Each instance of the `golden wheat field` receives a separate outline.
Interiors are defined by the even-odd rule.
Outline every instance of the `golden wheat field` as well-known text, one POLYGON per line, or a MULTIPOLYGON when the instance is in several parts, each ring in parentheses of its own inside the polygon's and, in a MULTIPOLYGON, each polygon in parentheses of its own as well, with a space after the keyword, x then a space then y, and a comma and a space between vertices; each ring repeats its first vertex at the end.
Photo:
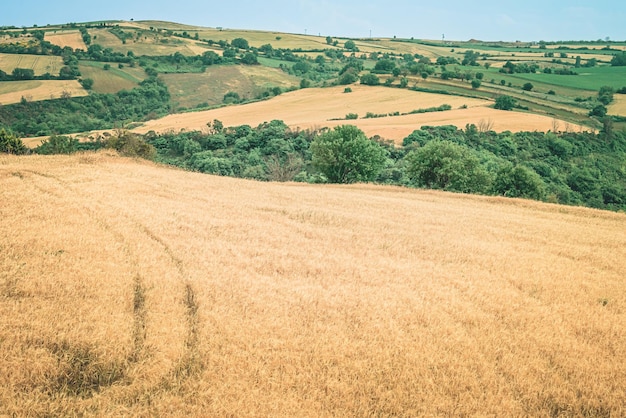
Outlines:
POLYGON ((616 95, 612 103, 608 107, 608 114, 613 115, 626 116, 626 97, 623 95, 616 95))
POLYGON ((82 37, 82 34, 77 30, 66 31, 56 32, 52 33, 46 32, 45 36, 45 40, 55 45, 62 47, 70 47, 74 49, 81 49, 85 51, 88 49, 82 37))
POLYGON ((77 80, 32 80, 28 81, 22 81, 0 82, 0 104, 5 104, 17 103, 24 99, 28 101, 33 101, 48 100, 62 97, 68 95, 71 97, 80 97, 88 94, 77 80))
POLYGON ((15 68, 32 69, 37 77, 38 76, 47 73, 54 75, 58 75, 60 70, 63 65, 62 57, 54 56, 20 54, 10 54, 0 53, 0 69, 10 74, 15 68))
MULTIPOLYGON (((377 135, 400 142, 413 131, 423 125, 455 125, 462 129, 469 123, 478 124, 482 121, 489 121, 495 131, 547 131, 554 125, 554 118, 527 113, 499 111, 489 107, 492 102, 486 100, 413 91, 409 90, 353 85, 351 93, 344 93, 344 87, 315 88, 303 89, 283 94, 269 100, 236 106, 230 106, 204 111, 170 115, 160 119, 150 121, 133 130, 138 133, 189 130, 200 130, 215 119, 222 121, 225 126, 248 125, 255 126, 266 121, 277 119, 282 120, 291 127, 304 129, 326 127, 349 123, 358 127, 370 136, 377 135), (444 104, 450 105, 453 111, 433 112, 400 116, 379 117, 366 119, 367 113, 379 114, 408 113, 416 110, 440 106, 444 104), (358 119, 345 121, 345 116, 350 113, 358 114, 358 119)), ((559 121, 561 126, 570 125, 565 122, 559 121)), ((575 125, 576 131, 582 127, 575 125)))
POLYGON ((526 201, 367 185, 339 186, 257 182, 185 172, 102 153, 71 156, 0 156, 0 416, 299 416, 626 416, 626 215, 526 201))

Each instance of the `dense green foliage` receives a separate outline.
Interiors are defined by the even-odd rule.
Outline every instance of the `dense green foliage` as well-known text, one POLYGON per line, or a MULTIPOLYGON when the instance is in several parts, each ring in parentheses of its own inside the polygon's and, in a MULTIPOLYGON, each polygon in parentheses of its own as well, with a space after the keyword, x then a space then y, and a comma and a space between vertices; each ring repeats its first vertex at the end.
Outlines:
POLYGON ((11 132, 4 129, 0 129, 0 153, 17 154, 23 154, 27 152, 27 149, 20 138, 11 132))
POLYGON ((24 102, 0 107, 0 127, 7 127, 22 136, 36 136, 68 133, 110 128, 117 124, 127 121, 136 121, 169 113, 169 93, 166 86, 159 79, 149 78, 141 83, 139 87, 129 91, 121 91, 116 94, 94 94, 84 97, 42 101, 38 102, 24 102))
POLYGON ((304 168, 305 161, 310 162, 311 158, 309 150, 314 134, 310 132, 290 130, 281 120, 264 123, 253 129, 247 125, 225 128, 220 121, 216 120, 209 126, 209 133, 197 132, 185 132, 177 134, 158 135, 149 133, 145 139, 156 148, 158 161, 192 170, 206 173, 255 179, 285 181, 292 180, 298 175, 301 181, 313 181, 304 168))
POLYGON ((403 147, 396 147, 388 142, 368 139, 355 127, 345 127, 319 132, 291 131, 280 121, 265 123, 256 128, 242 126, 223 129, 219 121, 214 121, 209 133, 195 132, 161 135, 148 135, 147 140, 157 148, 157 160, 189 169, 216 174, 267 180, 325 181, 336 182, 372 181, 381 183, 433 188, 454 191, 528 198, 573 205, 580 205, 613 210, 626 210, 626 132, 615 132, 610 136, 586 132, 545 133, 537 132, 481 132, 472 124, 461 130, 453 126, 423 127, 405 138, 403 147))
POLYGON ((407 174, 417 186, 429 188, 468 193, 485 193, 489 190, 490 181, 488 172, 480 163, 479 159, 470 148, 448 141, 433 140, 418 148, 407 155, 407 174))
POLYGON ((324 132, 315 138, 311 145, 312 160, 313 166, 323 173, 330 182, 337 183, 348 183, 373 181, 382 170, 386 161, 386 152, 380 145, 367 138, 361 130, 351 125, 336 126, 333 130, 324 132))

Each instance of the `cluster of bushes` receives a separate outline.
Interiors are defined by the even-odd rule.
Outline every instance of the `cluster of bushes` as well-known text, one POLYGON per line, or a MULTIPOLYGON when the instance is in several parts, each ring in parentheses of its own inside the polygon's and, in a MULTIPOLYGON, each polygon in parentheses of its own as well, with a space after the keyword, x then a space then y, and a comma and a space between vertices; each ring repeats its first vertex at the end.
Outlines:
POLYGON ((130 121, 144 120, 167 114, 170 110, 170 95, 166 85, 157 78, 147 78, 135 89, 121 91, 115 94, 93 94, 83 97, 32 102, 24 101, 20 103, 0 106, 0 127, 6 127, 21 136, 39 136, 55 134, 62 134, 112 128, 115 124, 130 121))

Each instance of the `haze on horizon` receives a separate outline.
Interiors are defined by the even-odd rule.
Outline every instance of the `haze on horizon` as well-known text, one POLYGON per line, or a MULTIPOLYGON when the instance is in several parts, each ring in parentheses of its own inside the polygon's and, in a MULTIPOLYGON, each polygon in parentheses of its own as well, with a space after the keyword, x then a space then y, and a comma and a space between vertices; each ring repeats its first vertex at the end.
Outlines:
POLYGON ((200 0, 187 0, 180 2, 161 0, 150 1, 116 0, 87 3, 77 0, 23 0, 2 5, 0 26, 26 26, 109 20, 161 20, 200 26, 272 31, 313 35, 364 38, 369 37, 389 37, 460 40, 478 39, 486 41, 515 41, 604 40, 625 41, 626 35, 623 24, 626 19, 626 4, 612 1, 557 1, 549 2, 533 0, 522 2, 483 1, 478 5, 459 0, 450 0, 446 2, 416 2, 408 0, 398 0, 394 2, 343 0, 273 0, 262 2, 247 0, 236 2, 208 2, 200 0))

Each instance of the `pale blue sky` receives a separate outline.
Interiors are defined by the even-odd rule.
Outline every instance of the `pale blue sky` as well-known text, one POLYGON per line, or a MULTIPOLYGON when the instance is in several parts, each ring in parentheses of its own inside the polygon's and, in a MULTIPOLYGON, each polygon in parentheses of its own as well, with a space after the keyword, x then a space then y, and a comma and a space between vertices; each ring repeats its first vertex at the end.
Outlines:
POLYGON ((252 29, 351 37, 368 37, 371 31, 372 36, 435 39, 461 40, 467 39, 521 41, 594 40, 608 38, 615 40, 626 41, 626 2, 613 0, 579 1, 528 0, 511 2, 503 0, 472 1, 468 0, 432 0, 427 2, 403 0, 387 1, 351 0, 277 0, 269 1, 239 0, 231 1, 183 0, 159 0, 145 1, 123 0, 90 1, 80 0, 25 0, 15 1, 3 0, 0 9, 0 25, 26 26, 102 20, 139 20, 156 19, 212 27, 252 29))

